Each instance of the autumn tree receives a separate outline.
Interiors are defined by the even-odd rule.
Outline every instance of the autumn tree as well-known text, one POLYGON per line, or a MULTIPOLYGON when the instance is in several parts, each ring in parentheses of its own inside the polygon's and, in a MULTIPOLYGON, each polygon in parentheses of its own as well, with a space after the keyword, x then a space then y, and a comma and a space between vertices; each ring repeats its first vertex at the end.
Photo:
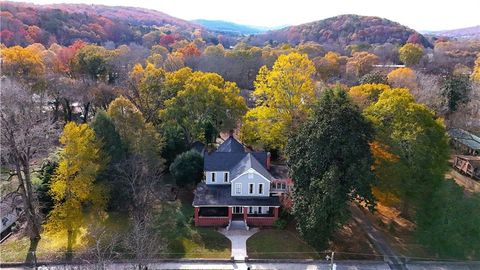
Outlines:
POLYGON ((245 115, 242 130, 242 140, 248 144, 259 145, 271 149, 283 149, 288 135, 311 113, 311 106, 314 102, 316 94, 314 84, 312 78, 315 72, 314 64, 309 60, 307 56, 297 53, 293 53, 286 55, 281 55, 270 70, 265 66, 260 69, 255 82, 255 90, 253 94, 256 99, 257 107, 253 108, 245 115))
POLYGON ((60 156, 59 164, 52 181, 50 191, 54 200, 54 208, 49 214, 45 229, 48 234, 55 235, 59 237, 67 237, 66 256, 69 261, 73 255, 73 248, 79 235, 85 213, 87 202, 89 212, 96 215, 100 215, 103 211, 107 201, 104 188, 96 184, 96 177, 105 165, 105 160, 101 160, 102 156, 99 144, 95 137, 94 131, 85 124, 78 124, 71 122, 65 125, 60 141, 63 146, 60 156))
POLYGON ((350 74, 354 75, 355 77, 359 78, 373 70, 375 64, 378 64, 379 58, 375 55, 374 54, 363 51, 361 52, 354 52, 350 58, 349 57, 346 66, 347 73, 350 74))
POLYGON ((349 202, 357 200, 365 202, 368 207, 373 209, 374 199, 371 193, 371 187, 374 180, 371 168, 373 161, 369 148, 369 142, 373 137, 373 129, 371 125, 351 102, 345 92, 340 89, 328 89, 321 97, 319 102, 313 108, 313 113, 288 142, 285 150, 291 177, 295 180, 293 195, 294 204, 293 211, 299 232, 306 241, 317 248, 325 248, 327 241, 335 230, 349 218, 349 202))
POLYGON ((344 59, 337 53, 329 51, 322 57, 318 57, 313 59, 314 64, 318 75, 324 82, 331 78, 341 76, 341 69, 342 63, 344 59))
POLYGON ((162 167, 164 161, 161 155, 164 143, 163 139, 154 127, 152 123, 147 123, 140 111, 127 99, 122 96, 115 99, 109 106, 107 114, 112 120, 120 136, 123 143, 126 146, 128 155, 139 155, 153 166, 162 167))
POLYGON ((366 74, 360 78, 359 83, 360 84, 388 84, 387 77, 383 74, 379 72, 372 72, 367 74, 366 74))
POLYGON ((46 100, 32 94, 30 90, 24 88, 24 84, 19 84, 10 80, 9 78, 2 78, 1 81, 2 86, 0 90, 2 104, 0 107, 0 117, 2 129, 1 136, 1 153, 2 167, 5 166, 10 172, 11 177, 17 177, 19 184, 18 190, 22 198, 23 206, 26 222, 26 233, 30 241, 30 245, 28 251, 26 259, 26 263, 30 264, 35 261, 35 251, 40 240, 41 228, 41 218, 39 214, 39 207, 32 180, 32 174, 34 161, 41 160, 48 155, 48 152, 53 144, 57 134, 50 115, 45 112, 46 100))
POLYGON ((399 57, 402 62, 407 66, 413 66, 419 63, 420 59, 423 57, 424 51, 423 47, 421 45, 412 43, 407 43, 399 49, 399 57))
POLYGON ((240 95, 240 91, 235 83, 225 81, 219 74, 199 72, 193 72, 185 82, 182 89, 178 91, 175 97, 165 101, 165 107, 160 113, 161 117, 166 125, 178 125, 183 131, 186 143, 189 144, 196 140, 206 140, 206 132, 209 127, 213 128, 217 134, 222 131, 227 131, 236 127, 240 118, 243 116, 247 109, 244 100, 240 95))
POLYGON ((475 62, 475 66, 473 71, 471 75, 471 78, 473 81, 480 82, 480 55, 479 53, 475 62))
POLYGON ((402 201, 402 213, 409 217, 413 206, 417 206, 419 201, 429 197, 435 189, 439 182, 443 181, 449 155, 448 141, 442 119, 436 119, 432 111, 422 104, 417 103, 407 89, 388 89, 379 95, 378 101, 365 109, 365 114, 374 124, 376 131, 376 141, 386 146, 389 152, 396 159, 381 159, 375 168, 379 179, 379 188, 398 196, 402 201))
POLYGON ((35 89, 43 84, 43 76, 45 73, 45 65, 41 54, 32 47, 28 47, 24 48, 20 46, 15 46, 8 48, 1 48, 0 53, 2 59, 1 63, 2 73, 12 78, 16 79, 18 83, 22 83, 26 84, 25 87, 29 87, 35 89))
POLYGON ((371 104, 377 102, 380 94, 389 89, 391 89, 389 85, 383 84, 376 84, 363 84, 356 86, 350 88, 349 93, 351 97, 353 102, 362 110, 366 108, 371 104))
POLYGON ((417 81, 417 77, 415 73, 412 69, 408 68, 399 68, 390 72, 387 76, 388 82, 392 87, 399 88, 406 88, 411 90, 415 90, 418 86, 417 81))

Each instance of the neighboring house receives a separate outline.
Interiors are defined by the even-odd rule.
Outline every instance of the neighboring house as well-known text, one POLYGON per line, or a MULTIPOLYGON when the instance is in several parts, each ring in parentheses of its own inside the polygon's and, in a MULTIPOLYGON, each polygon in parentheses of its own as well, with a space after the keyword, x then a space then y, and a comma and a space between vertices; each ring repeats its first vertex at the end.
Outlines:
POLYGON ((23 205, 21 196, 17 193, 10 193, 3 197, 0 203, 0 213, 1 217, 0 234, 0 238, 2 241, 10 234, 12 226, 14 225, 19 218, 23 212, 23 205))
POLYGON ((475 178, 480 180, 480 156, 472 156, 456 155, 454 158, 453 167, 464 174, 472 178, 475 178))
POLYGON ((243 145, 231 136, 221 144, 215 152, 204 155, 204 180, 197 185, 193 202, 195 217, 195 226, 228 226, 232 220, 239 220, 245 222, 245 226, 271 226, 278 217, 281 204, 281 197, 290 189, 292 182, 285 175, 286 170, 282 170, 270 165, 270 153, 264 152, 248 152, 243 145))
POLYGON ((451 139, 451 142, 455 148, 463 154, 471 155, 475 156, 480 154, 480 137, 476 136, 476 135, 462 129, 457 128, 453 128, 448 131, 448 133, 451 139))

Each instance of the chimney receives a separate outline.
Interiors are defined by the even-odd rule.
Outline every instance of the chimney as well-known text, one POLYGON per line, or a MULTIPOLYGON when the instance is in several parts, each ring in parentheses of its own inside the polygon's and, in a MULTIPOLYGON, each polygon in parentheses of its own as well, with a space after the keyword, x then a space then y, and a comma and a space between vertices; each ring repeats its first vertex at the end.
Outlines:
POLYGON ((271 153, 269 152, 267 152, 266 164, 267 170, 270 170, 271 157, 271 153))
POLYGON ((232 129, 230 130, 229 131, 229 137, 234 137, 234 130, 232 129))

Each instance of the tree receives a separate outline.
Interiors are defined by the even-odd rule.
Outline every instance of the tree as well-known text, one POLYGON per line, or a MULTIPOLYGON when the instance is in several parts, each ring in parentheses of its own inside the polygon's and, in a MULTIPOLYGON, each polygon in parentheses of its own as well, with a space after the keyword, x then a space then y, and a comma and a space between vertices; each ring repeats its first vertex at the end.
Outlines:
POLYGON ((242 139, 245 143, 261 145, 265 147, 277 147, 282 150, 285 145, 288 134, 293 133, 296 127, 309 115, 316 96, 315 88, 312 78, 315 72, 314 66, 307 56, 296 53, 291 53, 287 55, 281 55, 270 70, 265 65, 260 69, 255 82, 255 90, 253 94, 256 99, 257 106, 248 112, 244 119, 244 124, 242 127, 242 139), (261 126, 269 123, 275 123, 275 128, 270 130, 268 126, 261 126))
POLYGON ((367 74, 366 74, 360 78, 359 83, 362 84, 388 84, 388 82, 386 76, 379 72, 372 72, 367 74))
POLYGON ((53 158, 44 160, 40 169, 39 175, 38 177, 42 184, 37 188, 38 200, 40 205, 41 211, 44 216, 47 216, 53 208, 54 204, 53 198, 50 193, 50 188, 51 184, 55 171, 58 167, 58 160, 53 158))
POLYGON ((374 124, 376 131, 376 141, 388 147, 387 152, 397 158, 391 159, 377 159, 376 173, 380 180, 378 184, 379 189, 385 191, 393 193, 402 200, 402 211, 405 216, 409 216, 412 205, 416 205, 425 198, 430 197, 438 183, 444 180, 444 175, 447 168, 447 163, 449 156, 449 148, 445 128, 441 119, 436 119, 433 113, 425 105, 417 103, 407 89, 388 89, 379 95, 379 100, 364 110, 365 114, 374 124))
POLYGON ((100 143, 102 152, 108 156, 110 163, 117 163, 125 158, 126 154, 126 147, 123 143, 121 139, 120 135, 111 118, 104 110, 99 110, 92 121, 91 126, 95 133, 95 136, 100 143))
POLYGON ((157 113, 163 106, 165 99, 165 71, 161 68, 157 68, 152 64, 148 63, 144 69, 140 64, 135 65, 129 75, 131 82, 130 89, 131 87, 131 92, 130 99, 145 117, 147 122, 158 122, 157 113))
POLYGON ((164 144, 163 139, 152 124, 153 123, 146 123, 145 119, 139 110, 127 99, 122 96, 117 98, 110 104, 107 112, 114 124, 121 138, 123 143, 127 148, 128 155, 138 155, 150 162, 152 166, 155 165, 162 168, 164 161, 161 154, 164 144))
POLYGON ((331 78, 339 76, 341 73, 341 67, 342 57, 337 53, 329 51, 329 52, 324 55, 326 56, 314 58, 313 61, 314 62, 317 73, 323 81, 326 81, 331 78))
POLYGON ((319 103, 314 106, 312 115, 300 128, 297 133, 288 142, 285 150, 291 177, 295 180, 293 195, 294 204, 293 213, 297 221, 297 228, 304 239, 317 248, 324 248, 332 233, 347 220, 349 213, 348 202, 356 200, 364 202, 372 210, 374 205, 374 199, 371 193, 371 187, 374 180, 371 168, 373 161, 369 148, 369 142, 373 137, 373 128, 348 98, 346 93, 340 89, 329 89, 321 97, 319 103))
POLYGON ((388 82, 392 87, 399 88, 406 88, 412 90, 414 90, 418 88, 417 79, 417 77, 415 73, 412 69, 408 68, 399 68, 390 72, 387 76, 388 82))
POLYGON ((244 99, 240 95, 240 91, 235 83, 225 81, 219 74, 199 72, 193 72, 184 84, 183 88, 177 93, 175 97, 165 101, 165 107, 160 113, 161 117, 166 125, 177 125, 182 128, 185 138, 186 143, 189 144, 196 140, 206 140, 205 136, 206 130, 209 126, 213 127, 217 134, 222 131, 227 131, 236 127, 240 119, 245 113, 247 109, 244 99))
POLYGON ((379 60, 379 58, 375 55, 374 54, 362 51, 363 52, 357 52, 353 53, 352 57, 348 58, 346 66, 346 70, 348 74, 351 74, 358 78, 359 78, 373 70, 374 66, 373 65, 377 64, 379 60))
POLYGON ((198 152, 194 150, 190 150, 181 154, 176 157, 174 161, 170 166, 170 171, 176 181, 177 185, 182 186, 190 185, 195 184, 201 179, 203 171, 203 158, 198 152))
POLYGON ((37 80, 37 78, 45 73, 45 66, 42 59, 41 55, 37 52, 31 47, 24 48, 20 46, 14 46, 9 48, 5 48, 1 50, 2 64, 2 73, 12 77, 18 78, 22 80, 26 80, 27 82, 33 79, 37 80))
POLYGON ((371 84, 362 84, 358 86, 351 87, 349 91, 349 95, 351 96, 353 102, 362 110, 366 108, 371 104, 377 102, 380 95, 382 93, 386 90, 391 89, 389 85, 383 84, 377 84, 373 83, 371 84))
POLYGON ((102 156, 99 144, 95 137, 94 131, 85 124, 78 124, 70 122, 65 125, 60 141, 63 146, 61 153, 58 167, 52 180, 50 192, 54 200, 54 208, 50 213, 45 228, 48 234, 56 235, 67 236, 67 250, 66 257, 69 261, 73 255, 73 246, 78 236, 85 212, 85 204, 88 203, 90 212, 99 215, 103 212, 107 200, 104 188, 96 184, 95 180, 98 174, 105 165, 105 160, 101 160, 102 156))
POLYGON ((421 45, 412 43, 407 43, 399 49, 399 57, 402 62, 406 65, 409 66, 413 66, 419 63, 420 59, 423 57, 424 51, 423 47, 421 45))
POLYGON ((480 55, 479 53, 475 62, 475 66, 473 71, 471 75, 471 78, 473 81, 480 82, 480 55))
POLYGON ((459 105, 467 103, 469 100, 469 95, 472 89, 469 79, 467 75, 450 75, 445 78, 442 89, 442 95, 445 99, 445 102, 447 106, 447 112, 450 113, 454 112, 458 109, 459 105))
POLYGON ((30 264, 35 261, 35 251, 40 240, 41 226, 41 222, 38 203, 32 182, 32 168, 34 160, 41 160, 46 156, 56 137, 56 131, 49 114, 45 112, 46 101, 40 97, 34 95, 28 90, 19 84, 7 78, 1 78, 2 87, 0 91, 2 103, 0 107, 0 117, 2 129, 1 136, 1 155, 2 165, 8 168, 13 176, 17 178, 20 185, 19 189, 23 202, 23 208, 25 212, 27 234, 30 240, 30 245, 26 259, 26 263, 30 264))

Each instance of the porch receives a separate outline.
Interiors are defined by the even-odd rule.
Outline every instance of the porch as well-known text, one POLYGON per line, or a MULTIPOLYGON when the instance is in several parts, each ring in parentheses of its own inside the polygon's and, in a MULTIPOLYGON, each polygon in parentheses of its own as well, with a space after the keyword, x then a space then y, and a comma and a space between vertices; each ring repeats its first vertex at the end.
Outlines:
POLYGON ((278 219, 279 206, 226 206, 222 207, 212 206, 204 206, 200 207, 196 206, 194 212, 195 226, 226 226, 233 220, 244 220, 248 226, 273 226, 274 221, 278 219))

